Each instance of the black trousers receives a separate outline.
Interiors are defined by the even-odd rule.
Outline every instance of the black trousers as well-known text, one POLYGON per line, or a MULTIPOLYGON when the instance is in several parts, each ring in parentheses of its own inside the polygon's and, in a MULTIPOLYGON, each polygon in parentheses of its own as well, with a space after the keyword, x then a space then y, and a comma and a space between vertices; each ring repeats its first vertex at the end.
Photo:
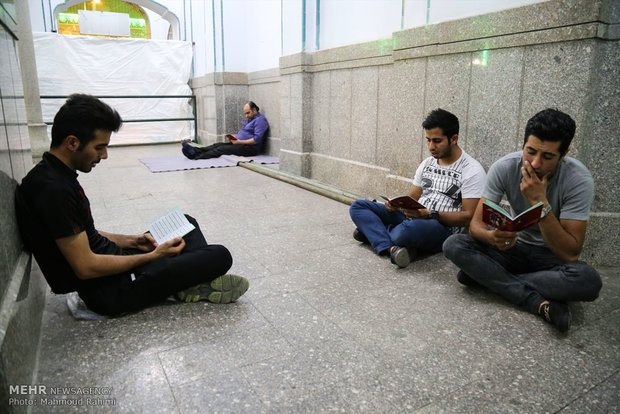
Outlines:
POLYGON ((224 155, 253 156, 259 152, 250 145, 237 145, 230 143, 216 143, 206 147, 200 148, 195 147, 195 155, 193 159, 204 159, 215 158, 224 155))
MULTIPOLYGON (((87 280, 78 292, 80 296, 91 310, 104 315, 116 315, 128 312, 136 311, 163 300, 169 296, 187 288, 203 283, 207 283, 226 273, 232 265, 232 257, 230 253, 223 245, 208 245, 195 219, 186 215, 188 219, 196 228, 184 237, 186 245, 180 255, 155 260, 125 273, 87 280)), ((144 254, 144 252, 133 250, 126 250, 126 254, 144 254)))

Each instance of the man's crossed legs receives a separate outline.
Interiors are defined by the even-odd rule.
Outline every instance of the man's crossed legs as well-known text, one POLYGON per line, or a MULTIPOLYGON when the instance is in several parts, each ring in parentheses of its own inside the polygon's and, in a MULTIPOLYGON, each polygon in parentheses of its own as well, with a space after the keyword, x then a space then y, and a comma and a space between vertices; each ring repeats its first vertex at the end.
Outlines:
POLYGON ((359 231, 379 255, 390 255, 393 263, 405 268, 414 257, 417 251, 422 251, 428 253, 435 253, 440 252, 444 240, 452 234, 451 230, 434 219, 407 219, 402 211, 389 212, 384 204, 366 200, 357 200, 350 206, 350 215, 357 228, 354 237, 360 241, 359 231))
POLYGON ((600 275, 591 266, 581 261, 565 263, 557 259, 547 247, 534 246, 519 242, 509 250, 501 251, 495 247, 478 242, 471 235, 459 234, 448 238, 443 245, 444 255, 461 269, 457 277, 460 282, 467 285, 479 284, 498 294, 510 302, 520 306, 532 313, 540 315, 546 320, 555 324, 560 331, 565 331, 570 328, 571 317, 566 302, 573 301, 592 301, 596 299, 602 286, 600 275))
MULTIPOLYGON (((186 245, 180 255, 156 260, 134 269, 130 272, 87 280, 78 293, 90 309, 98 313, 108 315, 117 315, 128 312, 136 311, 163 300, 172 295, 185 302, 194 302, 200 300, 206 300, 216 303, 230 303, 239 298, 249 287, 248 280, 239 276, 225 274, 232 265, 232 257, 226 247, 219 245, 208 245, 195 219, 186 215, 188 219, 196 228, 183 237, 186 245)), ((135 250, 126 250, 125 254, 142 254, 142 252, 135 250)))

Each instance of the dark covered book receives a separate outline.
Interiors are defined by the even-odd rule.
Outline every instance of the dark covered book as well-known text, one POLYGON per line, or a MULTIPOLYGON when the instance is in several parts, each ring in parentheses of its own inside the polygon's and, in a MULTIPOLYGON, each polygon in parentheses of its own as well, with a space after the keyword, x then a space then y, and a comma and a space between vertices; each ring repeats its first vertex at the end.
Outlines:
POLYGON ((387 201, 393 206, 399 208, 411 210, 420 209, 425 209, 426 207, 422 204, 413 198, 408 195, 402 195, 391 198, 383 195, 378 195, 382 198, 387 201))

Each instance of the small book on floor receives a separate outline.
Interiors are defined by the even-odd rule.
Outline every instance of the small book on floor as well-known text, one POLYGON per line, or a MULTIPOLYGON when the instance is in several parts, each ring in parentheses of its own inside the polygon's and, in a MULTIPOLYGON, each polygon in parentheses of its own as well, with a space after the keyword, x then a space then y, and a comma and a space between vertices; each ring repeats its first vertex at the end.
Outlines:
POLYGON ((158 218, 150 222, 146 227, 158 244, 161 244, 176 237, 183 237, 196 227, 190 223, 177 206, 158 218))
POLYGON ((542 201, 536 204, 514 217, 500 206, 488 200, 484 200, 482 213, 484 222, 500 230, 511 231, 520 231, 538 222, 542 213, 543 205, 542 201))
POLYGON ((422 204, 413 198, 408 195, 402 195, 391 198, 383 195, 378 195, 383 199, 389 202, 393 206, 404 209, 412 210, 419 209, 426 209, 426 207, 422 204))

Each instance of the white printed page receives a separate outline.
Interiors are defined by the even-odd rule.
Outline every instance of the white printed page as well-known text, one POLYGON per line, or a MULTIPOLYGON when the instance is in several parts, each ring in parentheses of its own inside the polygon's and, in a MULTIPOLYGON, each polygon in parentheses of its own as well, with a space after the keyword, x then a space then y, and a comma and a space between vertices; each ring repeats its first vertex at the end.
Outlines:
POLYGON ((175 208, 169 211, 162 216, 149 223, 147 227, 149 231, 159 245, 160 244, 177 237, 182 237, 191 231, 195 228, 187 219, 177 206, 175 208))

